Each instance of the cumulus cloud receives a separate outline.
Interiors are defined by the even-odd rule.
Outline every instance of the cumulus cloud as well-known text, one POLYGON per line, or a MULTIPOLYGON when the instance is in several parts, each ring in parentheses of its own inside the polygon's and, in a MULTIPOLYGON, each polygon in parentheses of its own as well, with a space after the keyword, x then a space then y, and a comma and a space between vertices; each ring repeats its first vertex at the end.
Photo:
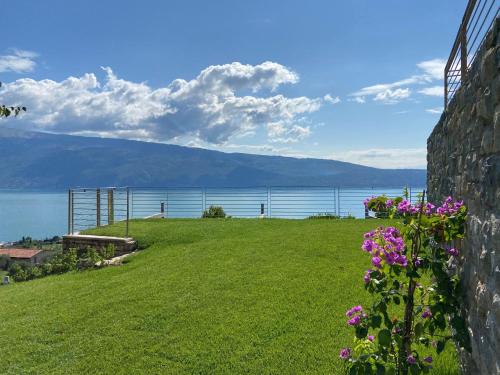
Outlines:
POLYGON ((33 60, 39 55, 35 53, 30 51, 13 49, 9 51, 9 53, 4 55, 0 55, 0 73, 10 72, 21 73, 31 72, 35 67, 37 63, 33 60))
POLYGON ((444 87, 442 86, 434 86, 430 87, 427 87, 420 90, 418 92, 425 95, 432 96, 443 97, 444 95, 444 87))
POLYGON ((352 150, 335 153, 329 156, 331 159, 349 162, 373 167, 384 168, 426 168, 426 158, 427 150, 424 148, 410 148, 406 149, 394 148, 372 148, 374 149, 358 150, 352 150))
POLYGON ((324 99, 303 97, 290 98, 274 92, 282 85, 298 83, 298 74, 283 65, 269 61, 258 65, 245 65, 237 62, 229 64, 209 66, 192 80, 176 79, 165 87, 154 89, 145 83, 137 83, 118 78, 110 68, 103 68, 106 76, 104 82, 100 82, 95 74, 91 73, 78 77, 70 77, 62 81, 22 79, 4 85, 0 91, 0 100, 15 105, 21 103, 30 109, 21 119, 26 126, 34 130, 83 135, 113 137, 160 141, 167 141, 177 137, 191 136, 213 144, 221 144, 238 135, 252 133, 259 127, 267 127, 267 131, 274 140, 288 142, 302 139, 310 133, 310 129, 296 124, 298 118, 319 109, 324 99), (276 124, 274 130, 269 131, 269 124, 276 124), (268 95, 256 95, 263 92, 268 95))
POLYGON ((375 101, 379 101, 388 104, 394 104, 409 97, 411 92, 407 86, 427 84, 443 78, 443 73, 445 64, 445 60, 439 59, 433 59, 417 63, 417 67, 420 71, 420 73, 391 83, 382 83, 362 88, 354 93, 350 94, 354 101, 360 103, 364 103, 366 97, 370 97, 375 101))

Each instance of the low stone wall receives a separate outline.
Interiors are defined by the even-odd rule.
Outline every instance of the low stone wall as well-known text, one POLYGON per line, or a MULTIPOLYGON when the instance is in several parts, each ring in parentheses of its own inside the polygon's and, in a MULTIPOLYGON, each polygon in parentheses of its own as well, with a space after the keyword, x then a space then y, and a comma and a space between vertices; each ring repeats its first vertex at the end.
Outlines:
POLYGON ((489 33, 471 68, 468 82, 459 89, 428 140, 428 178, 427 182, 430 201, 437 202, 449 194, 458 199, 463 199, 469 210, 467 225, 467 236, 461 250, 461 263, 459 269, 465 295, 463 313, 467 320, 472 343, 472 356, 462 352, 462 363, 465 374, 500 374, 500 169, 500 22, 498 18, 489 33))
POLYGON ((137 249, 137 242, 130 238, 113 237, 107 236, 83 235, 64 235, 62 245, 63 251, 67 251, 69 249, 75 249, 84 250, 90 247, 101 249, 106 247, 111 244, 115 246, 115 255, 118 256, 131 252, 137 249))

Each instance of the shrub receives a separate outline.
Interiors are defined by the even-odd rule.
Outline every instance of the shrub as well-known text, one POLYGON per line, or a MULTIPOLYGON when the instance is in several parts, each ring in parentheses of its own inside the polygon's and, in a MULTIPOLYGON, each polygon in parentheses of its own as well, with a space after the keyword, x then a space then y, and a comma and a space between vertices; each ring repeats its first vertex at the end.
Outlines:
POLYGON ((42 271, 41 267, 37 266, 33 266, 28 268, 27 269, 27 276, 28 280, 30 280, 42 277, 42 271))
POLYGON ((99 250, 99 254, 102 258, 103 259, 110 259, 114 257, 115 256, 116 248, 114 244, 108 244, 106 247, 102 248, 99 250))
POLYGON ((340 219, 340 216, 330 213, 326 212, 324 213, 318 213, 314 215, 308 217, 308 219, 340 219))
POLYGON ((205 218, 224 218, 226 217, 226 213, 224 211, 223 207, 219 206, 211 206, 206 210, 204 211, 202 217, 205 218))
POLYGON ((75 270, 77 266, 77 253, 75 249, 69 249, 68 251, 58 254, 52 258, 51 262, 52 266, 52 273, 58 274, 67 272, 75 270))
POLYGON ((443 351, 448 340, 453 339, 459 347, 470 351, 470 341, 464 318, 460 315, 461 299, 460 280, 453 272, 459 252, 457 247, 464 234, 467 209, 462 202, 455 202, 449 196, 439 208, 424 201, 425 192, 418 203, 414 205, 406 199, 401 199, 398 204, 388 206, 386 197, 374 197, 365 203, 369 206, 388 214, 391 218, 397 216, 403 220, 398 227, 379 227, 365 234, 361 249, 371 256, 371 268, 366 271, 363 278, 366 290, 375 296, 373 306, 364 309, 360 304, 346 311, 347 323, 355 329, 354 347, 341 349, 339 357, 345 360, 350 374, 417 374, 430 372, 432 356, 425 355, 417 349, 417 343, 429 349, 435 348, 437 355, 443 351), (402 310, 391 308, 390 304, 402 305, 402 310), (399 315, 392 312, 400 310, 399 315))
POLYGON ((97 264, 102 262, 103 258, 102 257, 96 249, 91 247, 88 247, 82 254, 77 263, 77 267, 79 270, 95 268, 97 264))
POLYGON ((10 257, 7 255, 0 255, 0 269, 4 270, 8 270, 12 262, 10 257))
POLYGON ((11 265, 8 272, 10 277, 16 282, 28 280, 28 273, 26 270, 26 265, 22 263, 15 262, 11 264, 11 265))
MULTIPOLYGON (((375 212, 375 216, 378 218, 385 218, 389 217, 390 212, 392 208, 397 206, 403 199, 402 197, 397 197, 393 199, 383 195, 377 197, 373 196, 371 198, 367 198, 363 203, 368 210, 375 212)), ((396 212, 394 217, 399 217, 400 215, 396 212)))

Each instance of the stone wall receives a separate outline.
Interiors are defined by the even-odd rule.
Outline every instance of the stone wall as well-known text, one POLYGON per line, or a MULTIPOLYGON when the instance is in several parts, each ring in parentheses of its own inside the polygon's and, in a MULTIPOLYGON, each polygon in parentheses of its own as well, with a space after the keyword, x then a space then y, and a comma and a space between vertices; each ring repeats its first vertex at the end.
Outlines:
POLYGON ((497 18, 471 68, 468 81, 459 90, 436 126, 428 140, 428 191, 430 200, 436 202, 448 195, 464 200, 469 210, 467 225, 467 236, 461 249, 461 257, 459 270, 464 288, 465 298, 463 313, 467 320, 472 343, 472 354, 462 353, 462 363, 465 374, 500 374, 500 153, 500 19, 497 18))
POLYGON ((62 245, 63 251, 70 249, 86 250, 89 247, 100 250, 110 245, 114 245, 115 249, 115 255, 118 256, 129 253, 137 249, 137 242, 130 238, 90 235, 64 235, 62 245))

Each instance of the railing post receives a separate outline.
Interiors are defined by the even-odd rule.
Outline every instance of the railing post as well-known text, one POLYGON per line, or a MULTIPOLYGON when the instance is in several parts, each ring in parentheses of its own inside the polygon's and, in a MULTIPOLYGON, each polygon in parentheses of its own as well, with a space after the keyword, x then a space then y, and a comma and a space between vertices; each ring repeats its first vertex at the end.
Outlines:
POLYGON ((129 233, 129 189, 127 186, 126 191, 126 224, 125 237, 128 237, 129 233))
POLYGON ((337 187, 337 208, 339 218, 341 216, 340 203, 340 187, 337 187))
POLYGON ((163 202, 162 201, 160 205, 160 210, 161 216, 162 218, 166 217, 164 216, 165 208, 165 203, 163 202))
POLYGON ((108 202, 108 225, 113 224, 114 222, 114 193, 113 189, 108 189, 108 194, 107 192, 108 198, 107 196, 108 202))
POLYGON ((468 71, 467 62, 467 42, 466 27, 466 23, 462 25, 460 32, 460 39, 461 61, 461 81, 463 84, 467 78, 467 69, 468 71))
POLYGON ((202 188, 202 216, 203 214, 203 213, 206 209, 206 188, 202 188))
POLYGON ((101 223, 100 222, 100 199, 100 189, 96 189, 96 223, 97 227, 99 227, 101 223))
POLYGON ((74 232, 74 193, 72 190, 71 195, 71 234, 75 233, 74 232))
POLYGON ((267 190, 268 206, 267 215, 268 213, 268 218, 271 218, 272 215, 271 210, 272 193, 270 185, 267 190))
POLYGON ((68 189, 68 234, 72 234, 71 217, 72 219, 72 193, 71 189, 68 189))

